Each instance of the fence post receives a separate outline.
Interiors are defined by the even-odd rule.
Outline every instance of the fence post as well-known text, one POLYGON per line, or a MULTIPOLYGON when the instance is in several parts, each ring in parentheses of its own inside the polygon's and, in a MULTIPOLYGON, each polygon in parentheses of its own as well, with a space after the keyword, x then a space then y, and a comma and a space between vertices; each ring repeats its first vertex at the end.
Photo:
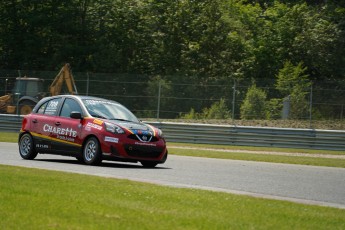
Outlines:
POLYGON ((232 122, 234 126, 235 112, 235 105, 236 89, 236 80, 234 80, 233 90, 233 94, 232 107, 232 122))
MULTIPOLYGON (((14 99, 15 97, 17 101, 16 102, 16 114, 19 115, 19 101, 21 94, 20 96, 21 81, 20 79, 18 82, 18 92, 14 92, 14 99)), ((19 77, 21 77, 21 72, 19 69, 18 72, 19 77)))
POLYGON ((5 83, 5 93, 3 94, 7 94, 7 90, 8 80, 10 79, 6 78, 5 83))
POLYGON ((313 88, 311 83, 310 90, 310 99, 309 114, 309 127, 311 130, 312 126, 312 111, 313 95, 313 88))
POLYGON ((86 94, 88 97, 89 91, 89 72, 87 72, 87 83, 86 94))
POLYGON ((159 80, 158 92, 158 96, 157 111, 157 119, 159 119, 160 111, 160 106, 161 92, 161 80, 159 80))

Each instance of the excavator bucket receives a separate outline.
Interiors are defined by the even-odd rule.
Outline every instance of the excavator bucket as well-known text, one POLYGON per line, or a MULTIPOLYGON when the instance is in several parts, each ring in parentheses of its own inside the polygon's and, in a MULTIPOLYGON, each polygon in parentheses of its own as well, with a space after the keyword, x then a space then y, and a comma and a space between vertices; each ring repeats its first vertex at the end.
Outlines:
POLYGON ((6 111, 8 106, 11 103, 12 99, 11 95, 4 95, 6 96, 1 96, 0 99, 0 111, 6 111))

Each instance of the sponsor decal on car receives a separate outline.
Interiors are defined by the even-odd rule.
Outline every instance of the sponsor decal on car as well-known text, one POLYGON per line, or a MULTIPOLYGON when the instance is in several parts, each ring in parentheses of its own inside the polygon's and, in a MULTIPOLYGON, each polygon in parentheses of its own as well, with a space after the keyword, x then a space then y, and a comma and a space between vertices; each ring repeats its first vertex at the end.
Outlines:
POLYGON ((116 103, 109 101, 102 100, 88 99, 89 100, 85 100, 86 105, 91 105, 104 104, 117 105, 116 103))
POLYGON ((152 136, 152 132, 151 131, 141 130, 131 130, 133 134, 134 133, 136 135, 137 135, 152 136))
POLYGON ((94 123, 98 125, 102 125, 103 123, 103 121, 102 120, 94 119, 93 122, 94 123))
POLYGON ((76 139, 71 137, 58 135, 57 136, 58 139, 67 141, 74 142, 75 140, 76 139))
POLYGON ((67 136, 72 137, 76 137, 77 135, 77 131, 76 131, 71 128, 60 128, 51 126, 47 124, 46 123, 43 127, 43 131, 46 132, 51 132, 55 134, 67 136))
POLYGON ((119 139, 117 138, 105 136, 105 139, 103 139, 107 142, 118 143, 119 141, 119 139))
POLYGON ((141 141, 142 142, 150 142, 152 140, 153 134, 151 131, 145 130, 137 130, 134 129, 130 131, 135 135, 136 135, 137 139, 141 141))
POLYGON ((90 132, 91 128, 94 128, 98 130, 102 130, 102 126, 92 123, 88 122, 85 128, 88 132, 89 130, 90 132))
POLYGON ((144 142, 135 142, 136 145, 150 146, 158 146, 156 144, 144 142))
POLYGON ((42 148, 47 149, 50 147, 46 144, 36 144, 36 148, 42 148))

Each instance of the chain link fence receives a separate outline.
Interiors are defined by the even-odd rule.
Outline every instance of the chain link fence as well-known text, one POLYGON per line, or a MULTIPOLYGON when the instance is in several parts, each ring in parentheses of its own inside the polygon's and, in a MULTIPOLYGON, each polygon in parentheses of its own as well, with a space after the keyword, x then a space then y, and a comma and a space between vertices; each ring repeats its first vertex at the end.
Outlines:
MULTIPOLYGON (((299 120, 307 122, 312 127, 312 121, 328 120, 342 121, 344 117, 345 93, 345 81, 313 81, 311 85, 306 88, 299 89, 297 96, 283 94, 278 90, 274 79, 260 79, 255 82, 248 80, 235 80, 227 78, 224 82, 210 80, 201 82, 180 82, 174 82, 174 76, 163 77, 129 74, 83 73, 73 73, 79 94, 94 96, 115 100, 126 106, 140 118, 171 119, 189 118, 194 119, 211 119, 218 118, 226 120, 231 124, 238 124, 239 120, 299 120), (211 117, 212 112, 221 116, 211 117), (248 95, 250 90, 254 91, 254 95, 248 95), (246 115, 245 109, 249 111, 246 115)), ((0 70, 0 96, 11 92, 16 78, 25 76, 44 79, 45 96, 49 95, 48 88, 58 72, 13 70, 0 70)), ((68 91, 64 88, 62 93, 68 91)))

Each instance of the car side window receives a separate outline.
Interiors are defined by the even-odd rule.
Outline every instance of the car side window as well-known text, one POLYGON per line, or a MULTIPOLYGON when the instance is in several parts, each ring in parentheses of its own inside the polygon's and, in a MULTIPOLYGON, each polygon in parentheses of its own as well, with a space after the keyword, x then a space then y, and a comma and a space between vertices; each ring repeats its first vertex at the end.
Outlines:
POLYGON ((70 113, 73 111, 76 111, 81 113, 82 115, 82 110, 78 102, 73 99, 67 98, 64 103, 61 110, 60 116, 65 117, 70 117, 70 113))
POLYGON ((44 112, 47 106, 48 102, 45 102, 45 103, 41 105, 37 112, 39 114, 44 114, 44 112))
POLYGON ((47 102, 47 105, 44 112, 45 115, 57 115, 58 107, 59 103, 61 99, 62 98, 56 98, 58 99, 54 99, 47 102))

